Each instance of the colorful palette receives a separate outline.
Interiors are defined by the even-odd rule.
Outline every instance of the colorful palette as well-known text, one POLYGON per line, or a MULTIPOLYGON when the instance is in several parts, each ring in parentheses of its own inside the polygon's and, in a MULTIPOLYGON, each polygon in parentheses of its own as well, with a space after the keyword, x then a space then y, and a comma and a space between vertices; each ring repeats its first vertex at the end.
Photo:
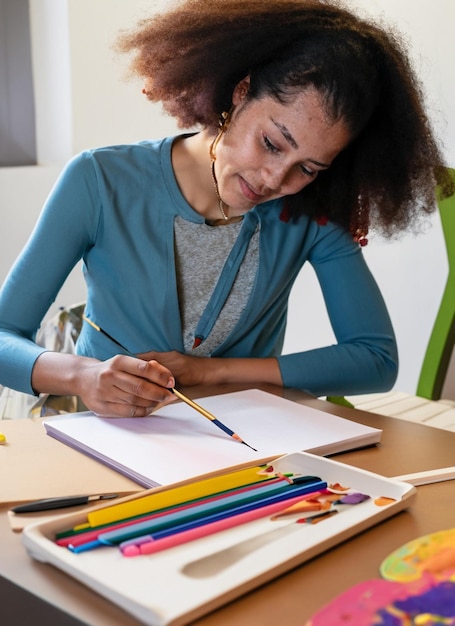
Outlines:
POLYGON ((423 536, 405 544, 386 558, 380 566, 380 572, 384 579, 374 579, 356 585, 337 597, 313 616, 304 626, 385 626, 455 626, 455 528, 423 536))
POLYGON ((383 578, 398 582, 406 582, 429 577, 435 580, 455 580, 455 528, 441 531, 418 538, 404 545, 387 557, 380 566, 380 572, 383 578))
POLYGON ((304 626, 428 626, 455 625, 455 583, 450 581, 444 581, 432 586, 421 580, 406 584, 377 579, 373 579, 356 585, 336 598, 313 616, 304 626))

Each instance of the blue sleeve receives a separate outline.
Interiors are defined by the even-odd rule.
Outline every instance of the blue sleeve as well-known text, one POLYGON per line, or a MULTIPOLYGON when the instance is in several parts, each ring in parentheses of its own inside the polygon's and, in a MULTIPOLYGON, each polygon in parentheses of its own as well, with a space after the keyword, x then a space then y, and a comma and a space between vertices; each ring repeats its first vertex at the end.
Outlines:
POLYGON ((398 368, 397 346, 391 322, 383 298, 358 245, 351 241, 349 235, 333 229, 315 247, 310 259, 319 281, 337 344, 294 354, 279 356, 279 365, 285 386, 303 389, 316 396, 357 394, 384 391, 392 387, 396 379, 398 368))
POLYGON ((34 343, 35 336, 43 318, 56 297, 65 280, 75 265, 83 256, 94 237, 99 213, 96 178, 90 155, 86 153, 75 158, 66 167, 51 193, 30 238, 6 279, 0 292, 0 384, 27 393, 34 393, 31 384, 31 375, 35 361, 44 349, 34 343))

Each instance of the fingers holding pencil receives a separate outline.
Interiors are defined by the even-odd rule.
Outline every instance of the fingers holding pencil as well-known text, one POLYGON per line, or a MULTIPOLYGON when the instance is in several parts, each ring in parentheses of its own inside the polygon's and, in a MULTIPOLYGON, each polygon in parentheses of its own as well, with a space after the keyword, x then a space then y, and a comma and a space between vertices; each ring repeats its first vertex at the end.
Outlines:
MULTIPOLYGON (((148 415, 160 404, 168 404, 176 399, 171 390, 175 383, 174 379, 168 369, 158 363, 149 362, 123 355, 117 355, 103 362, 90 358, 84 361, 80 376, 81 382, 78 394, 87 408, 99 415, 115 417, 142 417, 148 415)), ((42 358, 47 358, 45 353, 42 358)))
MULTIPOLYGON (((175 389, 175 381, 171 374, 165 384, 163 381, 162 385, 165 389, 171 391, 181 400, 194 409, 235 440, 256 452, 258 451, 249 444, 245 442, 242 438, 219 420, 215 416, 180 392, 175 389)), ((166 367, 154 358, 156 354, 152 352, 135 355, 127 348, 106 331, 97 324, 84 315, 83 318, 93 329, 102 334, 128 354, 128 355, 138 359, 140 369, 145 371, 148 367, 157 366, 161 366, 164 370, 166 367)), ((169 397, 150 408, 156 410, 165 404, 169 403, 170 399, 169 397)), ((139 413, 130 413, 131 417, 141 416, 145 415, 142 405, 139 408, 139 413)), ((177 357, 186 359, 189 358, 176 352, 171 352, 167 355, 177 355, 177 357)), ((134 404, 138 404, 133 401, 133 410, 135 410, 134 404)), ((170 375, 170 370, 166 370, 170 375)))

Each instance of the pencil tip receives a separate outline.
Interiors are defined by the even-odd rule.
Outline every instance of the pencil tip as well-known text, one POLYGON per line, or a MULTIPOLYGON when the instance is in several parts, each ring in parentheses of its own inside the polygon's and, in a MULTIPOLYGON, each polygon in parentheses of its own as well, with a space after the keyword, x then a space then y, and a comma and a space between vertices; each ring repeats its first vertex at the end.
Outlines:
POLYGON ((253 451, 257 452, 257 450, 243 440, 237 433, 234 433, 230 436, 236 440, 241 443, 252 449, 253 451))

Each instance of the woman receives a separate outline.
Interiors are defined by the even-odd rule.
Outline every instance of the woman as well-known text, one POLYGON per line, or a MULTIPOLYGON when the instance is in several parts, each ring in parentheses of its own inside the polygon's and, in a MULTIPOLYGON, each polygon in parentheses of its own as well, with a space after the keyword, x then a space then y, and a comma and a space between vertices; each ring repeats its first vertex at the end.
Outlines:
POLYGON ((383 299, 360 253, 370 226, 389 236, 415 223, 419 216, 433 210, 435 182, 442 184, 442 159, 424 112, 418 84, 397 38, 332 3, 302 0, 222 1, 190 0, 142 24, 118 42, 122 52, 135 52, 131 69, 144 79, 144 93, 151 101, 159 101, 183 128, 200 129, 176 137, 88 151, 71 160, 48 200, 31 239, 6 280, 0 296, 0 383, 30 393, 75 394, 94 412, 116 416, 144 416, 159 403, 172 401, 173 386, 227 382, 268 383, 302 388, 316 395, 374 392, 391 388, 398 372, 396 342, 383 299), (314 265, 338 344, 281 357, 289 292, 304 262, 314 265), (33 343, 36 330, 71 269, 82 257, 87 285, 86 318, 74 356, 47 351, 33 343))

